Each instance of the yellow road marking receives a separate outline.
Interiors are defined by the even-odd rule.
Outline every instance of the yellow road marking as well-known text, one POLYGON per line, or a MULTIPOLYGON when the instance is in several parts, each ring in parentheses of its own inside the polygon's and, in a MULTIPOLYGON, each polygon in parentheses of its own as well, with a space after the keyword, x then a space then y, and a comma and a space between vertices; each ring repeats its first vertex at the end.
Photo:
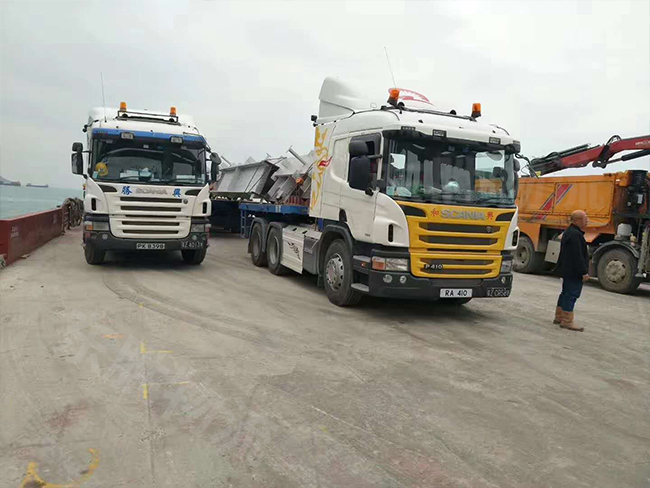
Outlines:
POLYGON ((28 465, 25 477, 21 484, 21 488, 75 488, 85 481, 86 481, 93 475, 99 464, 99 456, 97 450, 90 448, 89 449, 91 456, 91 460, 87 469, 82 472, 82 476, 78 479, 68 484, 55 484, 44 481, 38 474, 38 464, 34 462, 27 463, 28 465))
POLYGON ((143 386, 143 399, 148 399, 148 387, 149 385, 145 383, 145 384, 141 385, 143 386))
POLYGON ((102 338, 111 339, 118 339, 123 337, 123 335, 121 334, 106 334, 102 335, 102 338))
POLYGON ((140 344, 140 353, 143 354, 163 353, 173 353, 173 351, 171 350, 147 350, 145 345, 143 341, 140 344))

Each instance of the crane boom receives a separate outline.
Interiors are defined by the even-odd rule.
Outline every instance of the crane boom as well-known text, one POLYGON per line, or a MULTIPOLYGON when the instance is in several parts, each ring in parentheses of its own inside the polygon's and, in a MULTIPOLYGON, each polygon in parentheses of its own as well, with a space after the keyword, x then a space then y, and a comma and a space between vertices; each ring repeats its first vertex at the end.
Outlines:
POLYGON ((593 162, 593 166, 604 168, 611 163, 619 161, 625 161, 645 156, 650 155, 650 135, 623 139, 618 136, 612 136, 606 144, 592 147, 588 144, 578 146, 559 152, 554 152, 542 158, 535 158, 529 164, 535 172, 544 175, 570 168, 582 168, 593 162), (624 155, 620 158, 614 160, 610 159, 616 154, 623 151, 636 151, 632 153, 624 155))

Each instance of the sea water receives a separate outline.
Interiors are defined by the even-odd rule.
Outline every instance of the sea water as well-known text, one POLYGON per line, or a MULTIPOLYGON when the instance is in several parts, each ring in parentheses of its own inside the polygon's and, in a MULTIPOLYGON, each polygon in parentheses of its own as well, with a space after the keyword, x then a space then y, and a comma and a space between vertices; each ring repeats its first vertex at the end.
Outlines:
POLYGON ((20 187, 0 185, 0 219, 10 218, 41 211, 53 209, 62 204, 66 198, 74 197, 81 198, 83 193, 81 189, 42 188, 26 187, 20 187))

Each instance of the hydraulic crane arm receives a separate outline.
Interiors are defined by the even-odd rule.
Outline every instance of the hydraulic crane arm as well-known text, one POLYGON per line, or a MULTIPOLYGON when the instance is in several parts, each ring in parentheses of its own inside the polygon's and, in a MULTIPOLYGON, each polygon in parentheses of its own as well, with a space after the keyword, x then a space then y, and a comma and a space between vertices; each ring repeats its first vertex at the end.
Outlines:
POLYGON ((650 155, 650 135, 626 139, 622 139, 618 136, 612 136, 606 144, 592 147, 587 144, 558 152, 554 152, 542 158, 535 158, 530 163, 530 167, 537 173, 543 175, 569 168, 582 168, 593 162, 593 166, 604 168, 611 163, 630 160, 645 156, 650 155), (636 151, 614 160, 610 159, 616 154, 623 151, 636 151))

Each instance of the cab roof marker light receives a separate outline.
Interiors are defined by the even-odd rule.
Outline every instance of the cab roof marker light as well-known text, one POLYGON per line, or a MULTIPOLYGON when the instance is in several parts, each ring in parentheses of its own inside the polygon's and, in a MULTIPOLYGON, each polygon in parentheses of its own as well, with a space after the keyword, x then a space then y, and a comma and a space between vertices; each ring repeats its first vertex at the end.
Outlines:
POLYGON ((477 118, 481 116, 481 103, 473 103, 472 108, 472 118, 477 118))
POLYGON ((133 140, 134 138, 134 134, 131 132, 122 132, 121 134, 121 138, 124 139, 133 140))
POLYGON ((175 116, 177 115, 177 111, 175 106, 171 106, 170 109, 170 114, 171 116, 175 116))
POLYGON ((387 101, 387 103, 394 107, 397 107, 397 105, 399 98, 400 94, 400 90, 396 88, 391 88, 393 89, 389 89, 389 97, 387 101))
POLYGON ((126 102, 122 101, 121 103, 120 101, 120 106, 119 111, 126 112, 127 110, 127 106, 126 102))

